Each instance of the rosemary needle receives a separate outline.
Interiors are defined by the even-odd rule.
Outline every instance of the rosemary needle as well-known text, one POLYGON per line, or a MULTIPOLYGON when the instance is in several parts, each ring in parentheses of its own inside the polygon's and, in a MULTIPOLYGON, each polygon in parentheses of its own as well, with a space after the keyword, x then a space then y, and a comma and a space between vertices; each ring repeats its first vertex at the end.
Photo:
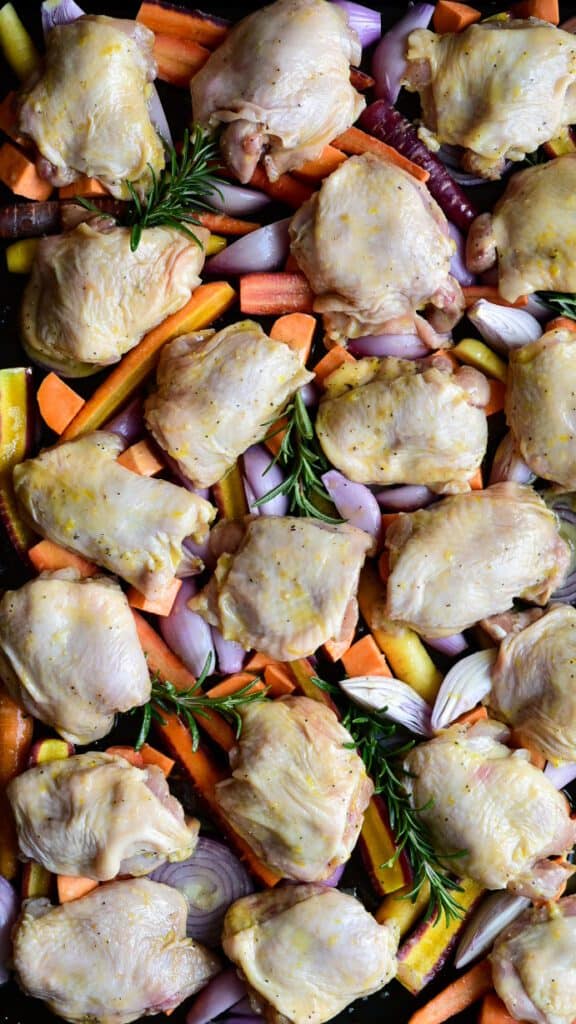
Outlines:
POLYGON ((571 319, 576 320, 576 293, 564 292, 542 292, 536 293, 553 311, 571 319))
MULTIPOLYGON (((236 738, 240 737, 242 726, 242 719, 238 709, 243 706, 261 701, 266 698, 266 691, 252 689, 253 685, 252 680, 234 693, 225 696, 211 697, 201 689, 211 669, 213 656, 210 652, 199 677, 193 686, 184 690, 178 690, 170 681, 161 680, 156 674, 153 678, 150 699, 143 709, 143 718, 134 749, 139 750, 146 741, 153 721, 165 724, 162 712, 176 714, 190 730, 194 751, 198 748, 200 737, 196 717, 208 717, 211 711, 216 710, 235 726, 236 738)), ((135 712, 142 710, 136 707, 135 712)))

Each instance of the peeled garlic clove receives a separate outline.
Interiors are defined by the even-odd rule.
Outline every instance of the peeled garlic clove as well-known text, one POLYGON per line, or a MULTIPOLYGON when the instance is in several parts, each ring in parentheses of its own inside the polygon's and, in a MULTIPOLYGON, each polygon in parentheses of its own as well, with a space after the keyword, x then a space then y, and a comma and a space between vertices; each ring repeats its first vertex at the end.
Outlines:
POLYGON ((447 727, 459 716, 475 707, 491 690, 491 670, 498 654, 495 649, 476 652, 461 660, 449 670, 440 687, 431 716, 431 727, 434 732, 447 727))

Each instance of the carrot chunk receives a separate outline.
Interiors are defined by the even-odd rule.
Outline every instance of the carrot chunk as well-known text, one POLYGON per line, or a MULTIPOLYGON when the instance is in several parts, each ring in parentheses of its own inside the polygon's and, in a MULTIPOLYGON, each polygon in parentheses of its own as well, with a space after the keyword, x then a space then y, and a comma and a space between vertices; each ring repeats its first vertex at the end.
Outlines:
POLYGON ((165 469, 165 465, 157 455, 151 443, 147 438, 138 442, 126 449, 118 457, 117 462, 125 468, 139 475, 150 477, 157 474, 165 469))
POLYGON ((160 768, 166 778, 168 777, 173 769, 175 764, 174 760, 152 746, 145 742, 140 749, 140 753, 145 766, 155 766, 160 768))
POLYGON ((275 321, 270 331, 270 338, 287 344, 300 358, 302 363, 306 364, 311 352, 312 343, 317 323, 315 317, 304 313, 292 313, 281 317, 275 321))
POLYGON ((28 550, 28 556, 31 563, 38 573, 45 572, 52 572, 67 568, 75 568, 82 578, 88 578, 98 573, 99 569, 95 564, 82 556, 72 552, 45 538, 28 550))
POLYGON ((496 994, 495 992, 491 991, 484 996, 478 1020, 478 1024, 517 1024, 517 1019, 511 1016, 506 1009, 505 1005, 496 994))
MULTIPOLYGON (((487 416, 493 415, 500 412, 504 409, 506 390, 506 386, 504 382, 495 378, 491 378, 488 382, 490 387, 490 398, 488 404, 484 410, 487 416)), ((576 322, 574 328, 576 331, 576 322)))
POLYGON ((434 31, 440 34, 461 32, 470 25, 480 20, 482 16, 481 12, 466 4, 450 0, 438 0, 434 11, 433 20, 434 31))
POLYGON ((57 875, 57 887, 58 899, 61 904, 81 898, 99 886, 99 881, 81 876, 57 875))
POLYGON ((115 746, 111 746, 106 749, 106 753, 112 756, 118 756, 123 758, 133 766, 140 769, 144 769, 144 761, 141 752, 134 749, 134 747, 117 745, 115 746))
POLYGON ((324 149, 319 157, 307 161, 299 167, 293 172, 295 176, 311 183, 318 183, 328 176, 341 165, 340 164, 346 161, 347 157, 345 153, 333 146, 328 145, 324 149))
POLYGON ((315 377, 315 383, 322 387, 328 376, 346 362, 351 362, 355 361, 351 353, 341 346, 336 346, 329 351, 314 367, 315 377))
POLYGON ((512 6, 511 11, 513 17, 521 19, 536 18, 540 20, 549 22, 554 25, 558 25, 560 21, 559 5, 558 0, 522 0, 512 6))
POLYGON ((485 299, 490 302, 500 305, 518 308, 528 305, 528 295, 521 296, 513 302, 509 302, 501 296, 497 287, 492 285, 473 285, 463 287, 463 291, 466 307, 471 306, 480 299, 485 299))
POLYGON ((41 416, 47 426, 57 434, 61 434, 71 422, 85 403, 84 399, 59 377, 51 371, 44 379, 38 388, 37 399, 41 416))
POLYGON ((354 644, 343 654, 341 659, 348 677, 364 676, 365 675, 391 677, 392 674, 385 657, 382 653, 371 635, 367 635, 354 644))
POLYGON ((266 665, 264 669, 264 680, 269 690, 270 696, 275 698, 292 693, 296 689, 296 685, 291 675, 289 670, 280 663, 266 665))
POLYGON ((292 312, 312 313, 314 296, 306 279, 303 274, 278 272, 279 273, 255 273, 241 276, 239 284, 240 296, 240 308, 243 313, 253 315, 279 315, 292 312))
POLYGON ((237 236, 243 236, 252 232, 260 228, 261 224, 230 217, 221 213, 199 212, 197 218, 201 224, 212 232, 224 235, 237 236))
POLYGON ((215 49, 224 39, 228 32, 228 24, 222 19, 216 18, 198 11, 189 11, 171 4, 144 0, 139 9, 136 19, 154 32, 184 37, 198 42, 211 49, 215 49))
POLYGON ((250 181, 250 185, 268 195, 272 198, 297 210, 313 194, 314 190, 309 184, 299 180, 289 173, 282 174, 275 182, 270 182, 262 166, 257 166, 250 181))
POLYGON ((174 579, 164 590, 160 597, 153 600, 148 598, 134 587, 129 587, 127 594, 128 602, 132 608, 162 617, 168 616, 171 612, 178 593, 182 584, 181 579, 174 579))
POLYGON ((154 43, 154 56, 157 66, 157 77, 161 80, 180 88, 187 88, 192 77, 204 66, 210 55, 210 50, 196 41, 180 36, 171 35, 163 33, 156 33, 154 43))
POLYGON ((59 188, 58 193, 61 200, 68 199, 72 199, 77 196, 82 197, 90 197, 111 195, 109 190, 96 178, 83 175, 74 182, 68 185, 59 188))
POLYGON ((39 201, 47 200, 52 193, 53 185, 39 176, 34 162, 20 150, 10 142, 5 142, 0 148, 0 179, 11 191, 20 196, 39 201))
POLYGON ((230 676, 207 691, 207 696, 211 698, 226 697, 234 694, 252 682, 253 684, 247 692, 262 692, 265 688, 263 683, 257 677, 250 673, 246 672, 241 672, 230 676))

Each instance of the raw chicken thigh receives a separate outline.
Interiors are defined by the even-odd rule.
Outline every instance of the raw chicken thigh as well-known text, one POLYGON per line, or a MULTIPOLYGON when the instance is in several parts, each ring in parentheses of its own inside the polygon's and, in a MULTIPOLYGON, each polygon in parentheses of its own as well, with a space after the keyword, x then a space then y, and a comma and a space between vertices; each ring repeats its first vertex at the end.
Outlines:
POLYGON ((435 144, 443 143, 464 147, 462 164, 465 169, 488 178, 500 178, 507 160, 519 161, 543 143, 560 134, 562 128, 576 121, 576 41, 573 35, 544 22, 515 20, 504 20, 472 25, 462 32, 438 34, 421 28, 410 33, 407 50, 408 66, 404 85, 420 93, 424 124, 435 144))
POLYGON ((127 1024, 141 1016, 171 1010, 205 985, 221 968, 217 957, 198 943, 186 937, 187 901, 176 889, 143 878, 115 882, 101 886, 82 898, 54 907, 44 898, 26 901, 13 935, 13 958, 18 982, 26 994, 44 1001, 52 1012, 68 1021, 81 1023, 89 1020, 95 1024, 127 1024))
POLYGON ((163 772, 153 765, 141 771, 120 757, 98 752, 90 752, 32 767, 11 781, 7 789, 17 828, 19 851, 23 860, 35 860, 52 873, 87 877, 102 881, 113 879, 119 874, 144 875, 168 861, 181 861, 192 855, 196 842, 200 822, 185 823, 183 807, 170 793, 163 772))
POLYGON ((503 298, 514 303, 520 296, 539 290, 576 291, 576 258, 574 244, 576 233, 576 154, 568 154, 544 164, 533 166, 512 176, 501 199, 496 204, 492 214, 484 213, 472 223, 467 241, 466 262, 471 272, 482 273, 498 261, 498 289, 503 298))
MULTIPOLYGON (((188 572, 193 567, 182 550, 182 541, 189 536, 198 541, 204 540, 215 514, 215 508, 202 498, 170 482, 141 476, 119 465, 116 460, 124 447, 124 441, 113 433, 98 431, 47 450, 14 467, 14 484, 17 496, 31 522, 42 535, 67 548, 93 560, 126 580, 152 600, 159 598, 178 572, 188 572)), ((196 569, 203 567, 198 559, 196 569)))
POLYGON ((560 537, 556 516, 531 488, 507 482, 493 485, 485 490, 452 496, 430 509, 402 515, 387 531, 386 544, 390 551, 390 574, 388 582, 386 614, 389 619, 401 621, 425 636, 436 637, 448 636, 471 626, 481 619, 508 609, 516 597, 543 605, 563 581, 570 564, 570 546, 560 537))
MULTIPOLYGON (((64 235, 40 238, 34 264, 24 295, 21 316, 22 342, 27 353, 34 359, 68 376, 80 376, 117 361, 140 340, 144 333, 184 306, 200 282, 199 275, 204 263, 205 250, 177 229, 160 227, 144 229, 136 252, 130 250, 130 229, 94 223, 83 223, 64 235)), ((205 245, 209 233, 201 228, 194 228, 198 239, 205 245)))
POLYGON ((210 331, 179 337, 163 348, 157 372, 158 389, 148 400, 146 406, 147 426, 159 444, 179 465, 184 474, 198 487, 207 487, 221 479, 244 451, 271 431, 270 423, 300 386, 313 379, 314 374, 305 369, 297 355, 284 343, 270 339, 258 324, 251 320, 229 326, 218 332, 210 331))
POLYGON ((447 331, 459 319, 463 309, 463 296, 459 285, 449 272, 454 248, 445 216, 424 185, 405 171, 368 153, 347 160, 323 182, 319 191, 300 207, 290 223, 291 251, 315 294, 314 309, 323 315, 325 331, 329 339, 344 345, 349 338, 386 332, 411 333, 417 329, 432 348, 447 343, 433 330, 447 331), (432 307, 430 324, 418 316, 417 310, 432 307))
POLYGON ((325 0, 278 0, 274 4, 257 10, 233 27, 224 41, 191 81, 193 119, 206 127, 225 126, 221 136, 221 147, 225 160, 242 183, 249 181, 262 154, 265 169, 270 181, 318 156, 324 147, 355 122, 365 105, 365 99, 350 85, 350 63, 360 63, 361 48, 357 35, 348 25, 346 13, 325 0))
POLYGON ((43 574, 15 591, 7 591, 0 602, 0 679, 13 697, 28 711, 72 743, 87 744, 105 736, 113 727, 115 714, 146 703, 150 696, 150 676, 127 599, 117 584, 110 579, 98 578, 79 580, 72 569, 51 574, 43 574))
POLYGON ((395 924, 380 925, 355 898, 326 886, 310 884, 280 887, 243 898, 232 905, 225 918, 223 936, 224 953, 240 968, 248 983, 251 1002, 268 1021, 280 1020, 297 1024, 323 1024, 355 1000, 379 991, 394 977, 397 968, 396 957, 398 930, 395 924))
POLYGON ((484 376, 471 368, 462 366, 455 374, 448 359, 445 366, 434 357, 434 361, 417 362, 392 358, 358 360, 354 363, 346 363, 328 378, 316 421, 316 430, 321 446, 331 463, 353 481, 368 484, 424 484, 439 492, 467 490, 468 481, 482 462, 487 445, 487 419, 482 407, 489 399, 488 382, 484 376))
MULTIPOLYGON (((341 635, 344 623, 357 620, 356 594, 359 575, 366 554, 372 547, 372 537, 349 524, 331 525, 315 519, 273 516, 249 518, 230 534, 230 541, 224 553, 220 555, 214 576, 199 595, 191 599, 189 606, 211 624, 219 627, 225 639, 237 641, 247 650, 254 648, 279 660, 292 660, 312 654, 323 642, 341 635)), ((224 523, 213 531, 213 537, 227 540, 228 524, 224 523)))
MULTIPOLYGON (((406 781, 414 805, 429 829, 437 852, 445 857, 463 850, 458 859, 458 871, 493 890, 506 888, 513 893, 535 899, 552 899, 575 869, 569 862, 547 860, 548 856, 566 854, 576 841, 576 822, 571 819, 568 802, 540 770, 529 763, 527 751, 512 751, 499 740, 507 736, 499 724, 488 720, 469 729, 458 725, 444 731, 437 737, 414 748, 405 759, 406 781)), ((450 868, 454 862, 447 858, 447 864, 450 868)))
POLYGON ((576 760, 576 687, 574 681, 574 666, 576 662, 576 609, 567 605, 556 605, 536 621, 520 631, 509 635, 503 640, 492 673, 492 685, 489 703, 496 716, 514 727, 520 738, 542 752, 549 759, 576 760))
POLYGON ((114 196, 128 198, 125 183, 128 179, 141 195, 151 186, 151 171, 157 174, 165 164, 163 146, 151 123, 147 107, 151 83, 155 77, 156 67, 153 55, 154 34, 142 24, 132 21, 90 15, 53 28, 47 36, 45 61, 41 73, 22 94, 18 130, 33 139, 41 155, 40 171, 56 185, 72 183, 82 174, 98 178, 114 196))
POLYGON ((242 731, 238 744, 231 753, 232 778, 216 784, 216 799, 225 816, 263 860, 283 877, 304 881, 318 881, 329 877, 339 865, 345 863, 356 843, 373 787, 357 751, 346 747, 353 740, 331 709, 305 697, 289 697, 284 700, 267 701, 246 706, 242 711, 242 731))
POLYGON ((576 337, 571 330, 552 330, 538 339, 510 352, 506 397, 506 417, 516 445, 524 461, 537 476, 556 482, 568 490, 576 490, 576 337))
POLYGON ((542 1024, 572 1024, 576 1016, 576 897, 570 896, 546 907, 530 908, 499 936, 490 957, 494 987, 511 1015, 517 1020, 542 1024))

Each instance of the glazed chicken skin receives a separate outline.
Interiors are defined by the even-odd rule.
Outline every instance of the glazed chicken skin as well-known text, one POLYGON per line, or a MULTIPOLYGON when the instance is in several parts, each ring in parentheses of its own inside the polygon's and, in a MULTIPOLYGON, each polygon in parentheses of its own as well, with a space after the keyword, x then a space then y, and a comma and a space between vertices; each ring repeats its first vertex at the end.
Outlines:
POLYGON ((516 1019, 537 1024, 571 1024, 576 1015, 576 897, 570 896, 546 907, 531 908, 514 921, 497 939, 490 957, 494 987, 511 1015, 516 1019))
POLYGON ((233 776, 216 785, 217 804, 235 830, 244 837, 260 858, 281 876, 301 881, 319 881, 329 877, 339 865, 345 863, 356 843, 373 787, 357 751, 345 747, 353 740, 331 709, 305 697, 288 698, 249 705, 242 709, 242 734, 230 757, 233 776))
POLYGON ((365 106, 365 99, 350 85, 350 63, 358 64, 361 58, 361 48, 357 35, 348 25, 346 14, 325 0, 279 0, 271 5, 255 11, 232 28, 224 41, 191 81, 193 117, 195 121, 210 129, 222 125, 221 148, 225 161, 242 183, 249 182, 262 155, 264 168, 270 181, 320 155, 325 146, 355 122, 365 106))
POLYGON ((128 179, 141 195, 151 186, 151 171, 158 175, 165 163, 163 146, 150 121, 147 105, 156 70, 153 54, 154 34, 143 25, 133 21, 88 15, 67 24, 54 27, 47 36, 45 61, 40 72, 20 95, 19 131, 34 141, 40 153, 39 171, 56 186, 72 183, 83 174, 99 179, 115 197, 128 198, 125 183, 128 179))
POLYGON ((574 685, 574 665, 576 661, 576 609, 564 604, 551 607, 546 613, 520 631, 511 633, 502 641, 492 673, 492 684, 489 703, 495 716, 513 727, 519 738, 542 753, 547 759, 571 761, 576 760, 576 689, 574 685))
POLYGON ((47 450, 15 467, 13 476, 16 494, 29 520, 42 535, 114 572, 152 600, 160 598, 176 574, 189 575, 203 567, 200 559, 191 560, 183 553, 182 542, 188 536, 201 543, 217 511, 208 501, 170 482, 141 476, 126 469, 115 461, 124 448, 124 441, 113 433, 98 431, 47 450))
POLYGON ((109 578, 79 579, 75 570, 63 570, 52 574, 42 574, 15 591, 7 591, 0 601, 0 679, 13 698, 36 718, 55 729, 62 737, 72 743, 87 744, 105 736, 113 727, 115 714, 145 704, 150 698, 150 676, 127 599, 118 585, 109 578))
POLYGON ((576 822, 571 819, 567 801, 540 769, 533 766, 526 751, 511 751, 504 743, 508 733, 500 724, 488 720, 470 728, 456 725, 414 748, 405 759, 406 783, 414 807, 419 808, 422 819, 429 829, 437 853, 452 865, 449 855, 459 851, 458 870, 491 890, 506 889, 512 893, 540 900, 553 899, 575 869, 568 862, 547 860, 549 856, 567 854, 576 840, 576 822))
POLYGON ((316 421, 317 436, 325 454, 332 464, 352 481, 368 484, 424 484, 441 493, 469 490, 469 480, 482 462, 487 445, 487 420, 483 408, 489 397, 488 383, 482 373, 465 366, 454 373, 450 362, 434 358, 420 362, 391 358, 360 359, 342 366, 327 378, 316 421))
POLYGON ((576 154, 568 154, 541 165, 530 167, 512 176, 501 199, 497 202, 492 213, 481 214, 471 225, 466 245, 466 263, 472 273, 482 273, 497 263, 499 293, 509 302, 515 302, 520 296, 540 290, 576 291, 576 259, 574 253, 574 240, 576 236, 576 154))
POLYGON ((181 861, 191 856, 196 844, 200 822, 185 823, 183 807, 170 793, 163 772, 154 765, 140 770, 121 757, 98 752, 90 752, 38 765, 17 776, 8 786, 7 791, 17 828, 20 859, 37 861, 52 873, 86 877, 102 881, 112 880, 117 874, 147 875, 167 861, 181 861))
POLYGON ((506 160, 520 161, 540 145, 559 135, 563 127, 572 124, 576 118, 576 42, 573 35, 544 22, 513 20, 472 24, 462 32, 438 34, 419 28, 409 35, 407 50, 408 66, 404 83, 410 90, 420 92, 423 123, 434 145, 441 143, 463 147, 462 167, 486 178, 499 179, 504 169, 506 160))
POLYGON ((450 330, 463 311, 463 298, 459 284, 449 273, 454 247, 445 216, 424 185, 405 171, 368 153, 347 160, 323 182, 321 188, 301 206, 290 222, 291 252, 315 294, 314 310, 323 315, 324 328, 329 339, 343 345, 348 338, 385 333, 419 333, 433 349, 447 342, 435 332, 450 330), (430 307, 430 323, 416 313, 430 307))
POLYGON ((347 524, 331 525, 315 519, 273 516, 247 518, 231 530, 225 521, 212 532, 213 542, 222 541, 223 546, 214 575, 202 592, 189 601, 189 607, 200 614, 208 623, 219 628, 225 639, 237 641, 246 650, 255 649, 279 660, 292 660, 312 654, 323 642, 341 635, 345 622, 347 627, 357 619, 356 593, 359 575, 366 554, 372 547, 372 538, 362 531, 347 524))
POLYGON ((505 404, 507 422, 511 429, 515 445, 531 470, 538 476, 556 483, 569 490, 576 489, 576 337, 571 330, 552 330, 538 339, 510 352, 505 404))
POLYGON ((97 1024, 126 1024, 142 1016, 170 1010, 204 986, 222 968, 217 957, 198 943, 186 937, 187 901, 177 889, 143 878, 113 882, 100 886, 82 898, 55 907, 45 898, 26 900, 13 935, 13 959, 18 983, 26 994, 44 1001, 52 1012, 67 1021, 80 1023, 89 1020, 97 1024))
POLYGON ((285 1021, 294 1024, 324 1024, 355 1000, 379 991, 395 976, 398 930, 395 923, 379 924, 354 897, 327 886, 310 884, 278 887, 240 899, 229 908, 224 923, 223 950, 247 979, 250 1001, 266 1021, 285 1021))
POLYGON ((160 446, 175 460, 186 477, 199 487, 208 487, 221 479, 246 449, 263 438, 270 430, 270 422, 282 409, 298 388, 314 378, 314 374, 304 368, 299 358, 285 343, 269 339, 258 323, 243 320, 218 332, 210 331, 180 337, 163 347, 157 372, 157 389, 146 403, 146 424, 160 446))
POLYGON ((409 626, 424 636, 441 637, 452 635, 491 615, 508 610, 516 597, 543 606, 567 575, 571 558, 568 544, 560 537, 556 516, 530 487, 508 482, 493 485, 484 490, 451 496, 429 509, 402 515, 387 529, 386 544, 391 554, 385 617, 409 626))
MULTIPOLYGON (((130 250, 130 230, 97 218, 92 223, 83 223, 64 235, 40 238, 31 275, 25 290, 21 313, 22 344, 30 357, 66 376, 81 376, 114 362, 136 345, 146 332, 185 305, 198 285, 205 255, 204 249, 175 228, 144 228, 137 251, 130 250)), ((202 228, 194 228, 199 240, 204 246, 210 234, 202 228)))

